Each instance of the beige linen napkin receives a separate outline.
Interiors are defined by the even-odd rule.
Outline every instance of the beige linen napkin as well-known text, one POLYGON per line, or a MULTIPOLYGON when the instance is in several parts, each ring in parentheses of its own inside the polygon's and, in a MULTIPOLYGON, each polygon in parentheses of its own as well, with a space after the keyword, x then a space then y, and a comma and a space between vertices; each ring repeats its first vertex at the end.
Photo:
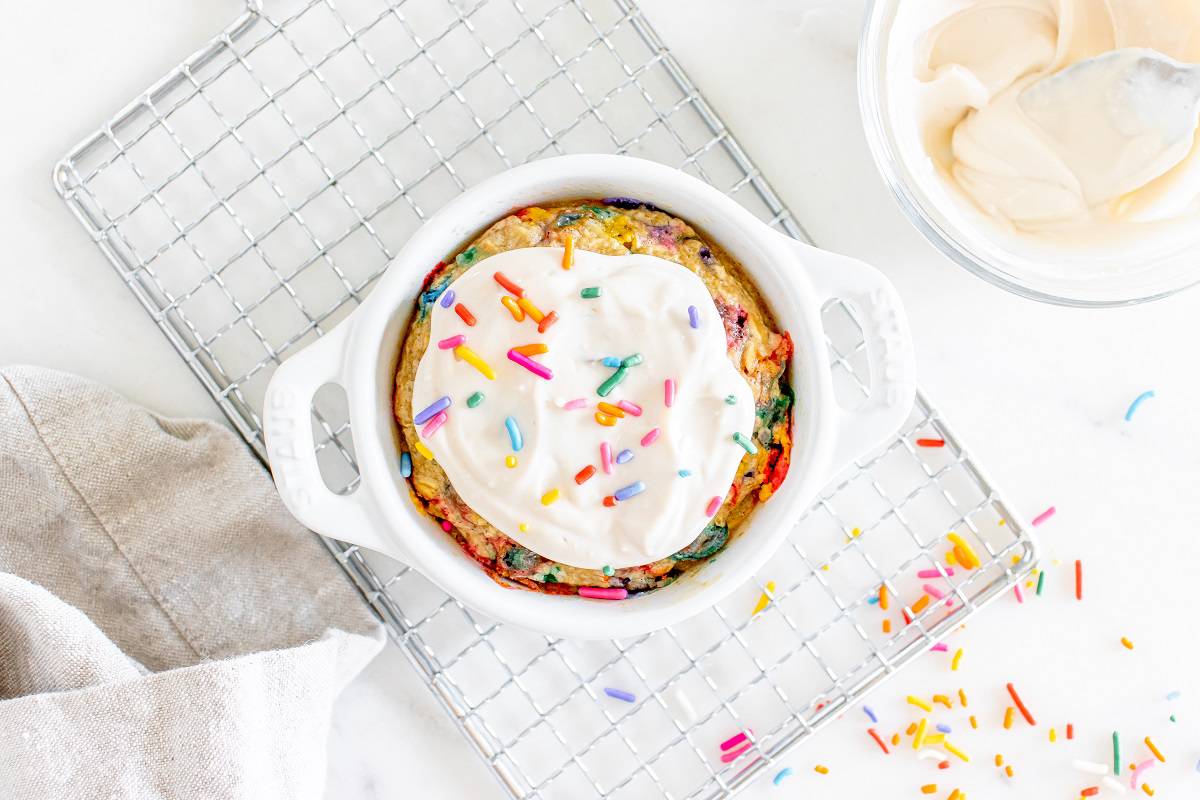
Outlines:
POLYGON ((382 630, 320 542, 285 512, 264 469, 232 433, 214 422, 160 418, 83 379, 39 368, 0 368, 0 798, 72 800, 79 798, 317 798, 323 793, 329 712, 338 692, 382 646, 382 630))

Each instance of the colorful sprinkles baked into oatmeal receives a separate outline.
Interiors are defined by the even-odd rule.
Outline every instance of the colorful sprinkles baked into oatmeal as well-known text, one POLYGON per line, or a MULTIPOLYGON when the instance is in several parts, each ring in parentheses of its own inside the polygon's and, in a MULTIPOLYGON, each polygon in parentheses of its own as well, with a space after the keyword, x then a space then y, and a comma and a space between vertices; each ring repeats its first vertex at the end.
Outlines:
POLYGON ((743 268, 683 221, 635 199, 613 198, 525 208, 498 221, 450 261, 428 273, 403 345, 396 376, 394 413, 402 435, 402 472, 409 480, 413 501, 495 577, 536 591, 616 598, 661 587, 718 553, 784 480, 790 462, 792 394, 785 375, 793 349, 743 268))

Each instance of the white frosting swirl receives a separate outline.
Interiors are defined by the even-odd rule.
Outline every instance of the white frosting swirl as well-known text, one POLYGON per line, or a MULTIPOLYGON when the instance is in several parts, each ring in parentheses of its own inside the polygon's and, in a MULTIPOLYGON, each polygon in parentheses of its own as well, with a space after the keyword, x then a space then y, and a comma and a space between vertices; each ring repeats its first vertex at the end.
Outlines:
POLYGON ((647 255, 608 256, 577 250, 571 270, 563 269, 561 248, 529 248, 502 252, 469 269, 449 287, 478 321, 469 327, 452 306, 431 305, 430 341, 416 372, 412 405, 415 415, 445 395, 451 398, 447 422, 422 440, 464 501, 496 529, 542 556, 572 566, 589 568, 637 566, 663 558, 689 545, 711 520, 707 510, 713 497, 725 499, 745 451, 732 439, 735 432, 752 438, 755 411, 752 390, 727 356, 724 327, 706 287, 696 274, 675 263, 647 255), (530 317, 518 323, 500 301, 508 293, 492 278, 499 271, 525 290, 527 298, 543 312, 557 311, 558 321, 541 334, 530 317), (624 358, 639 352, 643 359, 607 397, 598 396, 597 388, 615 371, 598 360, 604 357, 624 358), (507 358, 510 347, 543 342, 549 351, 531 358, 554 373, 548 381, 507 358), (641 406, 642 416, 627 415, 610 428, 596 422, 597 403, 625 401, 641 406), (496 372, 493 381, 438 342, 457 335, 496 372), (628 449, 634 457, 606 474, 601 467, 601 444, 609 443, 613 457, 628 449), (641 493, 608 507, 603 499, 639 481, 646 487, 641 493), (504 422, 514 417, 524 440, 519 453, 513 450, 504 422), (676 383, 674 406, 665 406, 664 383, 669 378, 676 383), (590 464, 596 473, 579 486, 574 477, 590 464), (600 298, 582 298, 582 289, 600 287, 600 298), (466 402, 477 391, 486 397, 473 409, 466 402), (698 328, 690 325, 689 306, 698 309, 698 328), (577 397, 587 401, 581 408, 562 408, 577 397), (657 439, 643 447, 642 439, 657 427, 657 439), (545 505, 542 498, 556 489, 558 498, 545 505), (506 468, 506 457, 516 455, 517 466, 506 468))

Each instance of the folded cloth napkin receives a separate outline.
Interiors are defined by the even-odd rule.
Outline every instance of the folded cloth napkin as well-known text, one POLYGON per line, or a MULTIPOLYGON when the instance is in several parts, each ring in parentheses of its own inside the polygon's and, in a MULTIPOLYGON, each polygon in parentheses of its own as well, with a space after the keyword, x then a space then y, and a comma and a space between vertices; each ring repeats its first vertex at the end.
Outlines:
POLYGON ((161 419, 91 382, 47 369, 0 368, 0 798, 75 800, 79 798, 318 798, 323 792, 330 711, 337 693, 382 647, 382 630, 324 547, 285 512, 264 469, 235 435, 212 421, 161 419))

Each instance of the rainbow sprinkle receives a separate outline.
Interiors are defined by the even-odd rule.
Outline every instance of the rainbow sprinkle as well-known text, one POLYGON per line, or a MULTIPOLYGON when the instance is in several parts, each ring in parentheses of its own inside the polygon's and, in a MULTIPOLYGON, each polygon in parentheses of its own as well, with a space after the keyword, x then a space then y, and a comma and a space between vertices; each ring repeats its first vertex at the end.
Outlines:
POLYGON ((1134 414, 1145 400, 1150 399, 1155 397, 1155 393, 1153 390, 1144 392, 1135 398, 1124 415, 1124 421, 1130 422, 1134 414))
POLYGON ((579 292, 582 299, 595 299, 601 297, 602 293, 602 287, 586 287, 579 292))
POLYGON ((610 416, 620 419, 625 417, 625 411, 619 407, 606 402, 601 402, 597 404, 598 410, 610 416))
POLYGON ((548 506, 555 502, 560 497, 560 490, 556 488, 545 493, 541 498, 541 504, 544 506, 548 506))
POLYGON ((758 453, 758 448, 750 439, 740 432, 735 432, 732 436, 733 441, 737 443, 748 455, 754 455, 758 453))
POLYGON ((518 465, 518 460, 516 456, 512 455, 505 456, 505 466, 511 469, 514 468, 518 465))
POLYGON ((699 312, 696 306, 688 306, 688 314, 690 327, 697 330, 700 326, 699 312))
POLYGON ((584 597, 592 599, 615 600, 624 600, 628 595, 627 589, 621 588, 612 588, 580 586, 577 591, 578 595, 584 597))
POLYGON ((505 276, 502 272, 496 272, 493 276, 494 280, 502 286, 507 291, 519 299, 524 296, 524 290, 505 276))
POLYGON ((675 381, 672 379, 666 379, 664 382, 664 405, 669 408, 673 406, 675 401, 676 387, 675 381))
POLYGON ((613 474, 611 446, 606 441, 600 444, 601 465, 605 474, 613 474))
POLYGON ((412 473, 412 466, 411 455, 406 451, 401 453, 400 464, 400 470, 402 477, 409 478, 412 473))
POLYGON ((465 335, 458 335, 452 336, 439 341, 438 343, 438 347, 443 350, 451 350, 465 343, 466 339, 465 335))
POLYGON ((615 699, 621 700, 628 703, 632 703, 636 702, 636 697, 634 694, 618 689, 609 687, 605 687, 603 690, 606 695, 615 699))
POLYGON ((602 397, 606 397, 618 385, 626 378, 628 370, 623 364, 607 379, 597 388, 597 394, 602 397))
POLYGON ((519 354, 530 357, 547 353, 549 349, 547 345, 543 343, 532 343, 511 348, 519 354))
POLYGON ((414 416, 413 421, 415 425, 419 425, 423 424, 434 417, 441 412, 448 408, 451 404, 451 398, 448 396, 443 396, 432 403, 420 412, 414 416))
POLYGON ((534 361, 527 356, 520 353, 515 349, 510 349, 507 354, 508 359, 521 366, 535 375, 546 380, 551 380, 553 377, 553 372, 548 368, 534 361))
POLYGON ((661 433, 659 428, 655 427, 648 432, 641 438, 640 443, 642 447, 648 447, 653 444, 659 437, 661 433))
POLYGON ((613 417, 602 412, 597 411, 594 416, 595 420, 601 425, 609 427, 615 426, 617 422, 617 418, 613 417))
POLYGON ((684 469, 678 470, 679 477, 684 478, 688 477, 692 474, 690 470, 684 469))
POLYGON ((574 478, 577 485, 581 485, 594 476, 596 469, 593 465, 587 465, 576 474, 574 478))
POLYGON ((634 459, 634 452, 629 449, 624 449, 618 453, 615 458, 615 463, 622 465, 634 459))
POLYGON ((585 407, 587 403, 586 399, 582 398, 577 398, 563 404, 562 408, 565 410, 574 410, 585 407))
POLYGON ((518 452, 522 449, 524 444, 522 434, 517 422, 513 416, 507 416, 504 422, 510 441, 511 446, 514 452, 518 452))
POLYGON ((625 501, 645 491, 645 484, 641 481, 637 481, 616 491, 613 494, 617 501, 625 501))
POLYGON ((485 397, 483 393, 479 391, 476 391, 468 397, 467 404, 469 408, 476 408, 482 403, 485 397))
POLYGON ((643 362, 644 359, 641 353, 635 353, 621 360, 621 366, 626 368, 639 365, 643 362))
POLYGON ((710 517, 714 516, 721 506, 722 500, 720 496, 713 496, 708 503, 706 507, 706 515, 710 517))
POLYGON ((448 415, 446 411, 442 411, 430 419, 421 432, 422 438, 431 438, 448 420, 448 415))
POLYGON ((737 397, 731 393, 724 398, 724 402, 728 405, 733 406, 731 405, 736 405, 737 401, 737 397))
POLYGON ((617 404, 618 407, 635 417, 639 417, 642 415, 643 411, 642 407, 632 402, 625 400, 620 400, 617 404))
POLYGON ((794 774, 792 768, 788 767, 785 767, 776 774, 772 780, 774 786, 779 786, 782 781, 788 777, 794 774))
POLYGON ((574 252, 575 240, 573 236, 565 238, 564 247, 564 251, 562 259, 562 270, 570 270, 574 263, 574 252))
POLYGON ((454 308, 457 315, 461 318, 463 322, 469 326, 475 326, 477 322, 475 317, 463 303, 457 303, 454 308))
POLYGON ((450 308, 453 304, 457 295, 453 289, 448 289, 444 291, 440 300, 440 305, 444 308, 450 308))
POLYGON ((517 302, 512 296, 504 295, 499 299, 503 306, 509 311, 515 322, 523 322, 525 318, 525 313, 520 307, 517 302))
POLYGON ((454 350, 455 355, 478 370, 483 376, 489 380, 494 380, 496 376, 494 371, 489 364, 470 348, 465 345, 458 345, 454 350))
POLYGON ((518 306, 527 314, 532 318, 535 323, 540 323, 545 319, 545 315, 528 298, 521 296, 517 301, 518 306))

